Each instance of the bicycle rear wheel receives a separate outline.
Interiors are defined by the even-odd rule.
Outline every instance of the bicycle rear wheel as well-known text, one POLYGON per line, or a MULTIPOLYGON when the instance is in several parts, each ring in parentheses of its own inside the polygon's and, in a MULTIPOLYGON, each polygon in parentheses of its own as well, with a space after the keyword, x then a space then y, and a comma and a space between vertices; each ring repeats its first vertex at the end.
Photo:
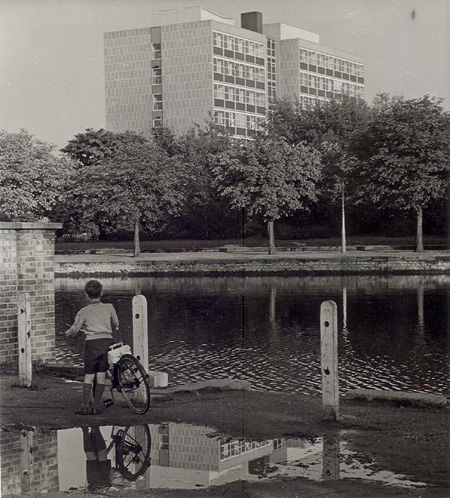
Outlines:
POLYGON ((117 379, 120 391, 123 395, 130 408, 137 414, 143 414, 148 410, 150 403, 150 390, 148 380, 148 376, 144 369, 137 359, 131 355, 126 354, 122 356, 117 365, 117 379))
POLYGON ((117 446, 116 462, 121 473, 126 479, 133 480, 144 474, 150 465, 151 436, 148 425, 139 425, 137 426, 127 426, 123 431, 117 446))

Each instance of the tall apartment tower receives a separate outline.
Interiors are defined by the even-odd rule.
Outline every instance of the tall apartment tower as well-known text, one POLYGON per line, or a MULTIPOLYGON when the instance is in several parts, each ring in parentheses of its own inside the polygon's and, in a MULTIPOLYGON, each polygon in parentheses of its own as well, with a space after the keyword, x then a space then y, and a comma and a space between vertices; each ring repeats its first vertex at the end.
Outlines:
POLYGON ((163 125, 171 128, 175 134, 183 134, 195 124, 203 126, 211 117, 232 136, 250 139, 264 120, 270 103, 278 96, 297 96, 305 106, 317 99, 339 98, 343 93, 364 98, 364 64, 361 58, 319 45, 319 35, 279 23, 263 25, 261 12, 242 13, 240 26, 236 26, 233 20, 221 17, 197 6, 180 10, 163 11, 152 16, 151 27, 105 33, 105 62, 106 128, 112 131, 134 130, 148 134, 151 128, 163 125))

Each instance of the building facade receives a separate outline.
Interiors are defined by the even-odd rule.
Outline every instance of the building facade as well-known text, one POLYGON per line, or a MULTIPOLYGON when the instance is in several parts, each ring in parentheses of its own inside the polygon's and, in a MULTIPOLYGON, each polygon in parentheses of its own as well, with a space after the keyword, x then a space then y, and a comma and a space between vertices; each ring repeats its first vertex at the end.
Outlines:
POLYGON ((202 127, 208 121, 212 119, 234 137, 251 138, 264 121, 270 104, 276 97, 289 96, 299 98, 302 104, 308 105, 318 99, 339 98, 343 93, 364 98, 364 64, 361 58, 321 46, 317 34, 279 23, 263 25, 261 12, 242 13, 240 26, 236 26, 233 21, 219 16, 199 7, 165 11, 152 16, 152 27, 105 33, 105 64, 106 128, 112 131, 132 130, 149 134, 152 127, 167 126, 177 134, 183 134, 196 124, 202 127))

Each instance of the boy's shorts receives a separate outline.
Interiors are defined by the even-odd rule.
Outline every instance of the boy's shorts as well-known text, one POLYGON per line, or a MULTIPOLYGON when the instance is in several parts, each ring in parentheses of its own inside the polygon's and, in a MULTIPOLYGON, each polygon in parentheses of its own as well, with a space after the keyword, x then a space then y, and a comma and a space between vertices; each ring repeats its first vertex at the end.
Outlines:
POLYGON ((96 454, 101 450, 106 449, 106 444, 102 434, 101 433, 99 428, 95 427, 88 431, 83 433, 83 446, 84 452, 92 452, 96 454))
POLYGON ((107 355, 109 346, 113 343, 112 339, 93 339, 85 342, 84 370, 85 374, 93 374, 97 372, 106 372, 109 368, 107 355))

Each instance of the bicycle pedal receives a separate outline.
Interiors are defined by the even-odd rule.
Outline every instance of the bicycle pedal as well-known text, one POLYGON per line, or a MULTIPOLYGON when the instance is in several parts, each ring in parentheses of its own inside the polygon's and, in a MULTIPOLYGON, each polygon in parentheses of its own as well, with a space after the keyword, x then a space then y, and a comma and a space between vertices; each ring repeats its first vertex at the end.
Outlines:
POLYGON ((105 408, 113 406, 115 402, 114 401, 113 399, 108 399, 104 400, 104 406, 105 408))

